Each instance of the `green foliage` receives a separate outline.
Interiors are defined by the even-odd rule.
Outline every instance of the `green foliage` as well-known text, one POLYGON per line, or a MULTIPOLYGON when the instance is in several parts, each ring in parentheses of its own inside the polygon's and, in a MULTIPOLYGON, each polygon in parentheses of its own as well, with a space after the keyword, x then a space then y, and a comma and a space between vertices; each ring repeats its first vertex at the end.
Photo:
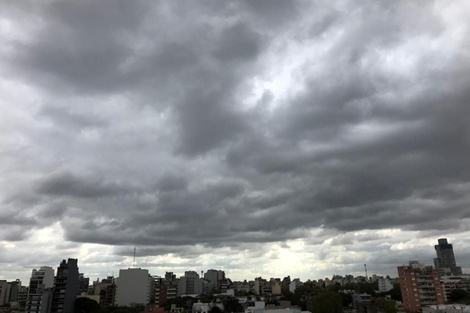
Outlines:
POLYGON ((311 306, 310 311, 313 313, 343 313, 343 299, 339 292, 328 290, 316 295, 311 302, 311 306))
POLYGON ((94 300, 90 299, 91 298, 80 297, 75 300, 74 304, 74 308, 76 313, 90 313, 94 311, 99 309, 100 307, 99 303, 94 300))
POLYGON ((222 313, 223 311, 217 306, 213 306, 209 311, 209 313, 222 313))
POLYGON ((281 300, 286 300, 291 301, 292 305, 298 306, 303 310, 307 310, 307 307, 310 301, 309 300, 311 297, 323 291, 324 290, 312 282, 308 281, 297 288, 294 293, 289 292, 285 292, 281 300))
POLYGON ((212 303, 214 299, 214 295, 212 294, 201 294, 197 297, 199 298, 200 302, 205 303, 212 303))
POLYGON ((353 301, 353 298, 351 294, 342 293, 338 293, 341 295, 342 299, 342 303, 343 307, 346 307, 352 305, 353 301))
POLYGON ((380 310, 385 313, 397 313, 396 305, 394 301, 379 297, 380 298, 376 298, 373 300, 376 305, 378 308, 380 310))
POLYGON ((466 304, 470 303, 470 293, 467 292, 467 291, 460 289, 453 289, 449 295, 449 299, 448 299, 450 303, 457 303, 466 304))
POLYGON ((231 297, 223 299, 224 311, 226 313, 239 312, 243 312, 244 310, 243 305, 239 303, 239 300, 235 298, 231 297))
POLYGON ((401 284, 397 283, 395 285, 394 283, 393 289, 389 291, 389 293, 391 297, 392 300, 399 301, 401 302, 402 301, 402 297, 400 285, 401 284))
POLYGON ((138 313, 145 310, 145 306, 140 304, 132 304, 129 306, 114 306, 102 307, 98 309, 93 311, 93 313, 138 313))
POLYGON ((178 307, 182 307, 191 311, 193 302, 194 304, 198 300, 190 297, 179 297, 178 295, 178 297, 167 299, 164 305, 165 310, 168 311, 170 310, 172 304, 175 304, 177 308, 178 307))

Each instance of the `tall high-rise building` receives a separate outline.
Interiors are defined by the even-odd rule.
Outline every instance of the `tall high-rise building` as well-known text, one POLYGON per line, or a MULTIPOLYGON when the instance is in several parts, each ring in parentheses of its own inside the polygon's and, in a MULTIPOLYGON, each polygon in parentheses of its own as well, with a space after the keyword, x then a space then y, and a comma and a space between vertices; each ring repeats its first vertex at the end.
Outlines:
POLYGON ((52 290, 54 282, 54 271, 52 267, 44 266, 38 269, 33 269, 30 281, 26 302, 26 306, 25 313, 49 313, 51 308, 52 294, 52 290))
POLYGON ((52 313, 74 313, 74 304, 79 291, 79 281, 78 260, 69 258, 68 261, 63 260, 58 268, 54 282, 51 310, 52 313))
POLYGON ((410 261, 409 266, 402 266, 398 267, 398 272, 403 304, 403 306, 406 312, 420 312, 423 306, 435 304, 444 304, 445 296, 440 283, 439 271, 431 266, 424 266, 416 261, 410 261))
POLYGON ((440 238, 437 245, 435 245, 435 248, 437 256, 434 260, 434 264, 436 268, 440 269, 443 273, 447 274, 456 275, 462 275, 462 269, 458 265, 457 267, 452 244, 448 243, 447 238, 440 238))
POLYGON ((139 268, 130 268, 128 269, 121 269, 119 272, 119 276, 116 281, 116 293, 115 304, 121 306, 127 306, 133 303, 136 304, 142 304, 146 305, 150 303, 151 284, 153 279, 149 274, 148 270, 139 268))

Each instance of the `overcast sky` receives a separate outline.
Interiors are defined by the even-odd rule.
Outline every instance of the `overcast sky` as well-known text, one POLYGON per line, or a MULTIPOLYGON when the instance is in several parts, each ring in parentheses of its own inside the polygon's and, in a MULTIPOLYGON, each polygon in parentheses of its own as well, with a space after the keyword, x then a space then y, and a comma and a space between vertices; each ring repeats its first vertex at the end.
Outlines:
POLYGON ((137 250, 136 265, 158 276, 168 271, 223 269, 232 280, 291 276, 304 280, 330 277, 334 274, 363 274, 365 262, 370 273, 397 276, 396 267, 415 259, 431 265, 437 238, 446 237, 453 243, 458 264, 470 273, 470 39, 469 30, 470 3, 466 1, 289 1, 285 0, 219 1, 108 1, 0 0, 0 279, 28 279, 32 269, 44 265, 56 267, 63 258, 79 258, 80 271, 95 279, 131 266, 134 246, 137 250))

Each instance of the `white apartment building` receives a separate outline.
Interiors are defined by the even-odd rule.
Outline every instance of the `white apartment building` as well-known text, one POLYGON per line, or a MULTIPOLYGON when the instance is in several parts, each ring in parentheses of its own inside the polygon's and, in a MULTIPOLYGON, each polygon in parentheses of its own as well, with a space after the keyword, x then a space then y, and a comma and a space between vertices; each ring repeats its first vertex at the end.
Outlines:
POLYGON ((42 268, 32 270, 32 274, 30 280, 29 288, 26 302, 26 306, 25 313, 46 313, 50 312, 51 308, 52 294, 52 289, 54 285, 54 268, 47 266, 40 267, 42 268))
POLYGON ((389 290, 393 289, 393 285, 390 281, 389 279, 385 278, 379 278, 378 281, 378 289, 379 293, 391 291, 389 290))
POLYGON ((150 290, 151 282, 153 279, 149 274, 148 270, 144 269, 136 268, 131 268, 127 269, 120 269, 119 276, 116 281, 116 297, 115 301, 116 305, 121 306, 128 306, 131 304, 142 304, 147 305, 150 301, 150 290))

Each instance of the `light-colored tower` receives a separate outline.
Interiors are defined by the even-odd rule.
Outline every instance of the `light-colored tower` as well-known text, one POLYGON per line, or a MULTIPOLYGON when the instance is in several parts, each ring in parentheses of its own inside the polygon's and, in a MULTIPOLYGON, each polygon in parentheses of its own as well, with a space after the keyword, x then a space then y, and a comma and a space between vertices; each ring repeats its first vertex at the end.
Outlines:
POLYGON ((150 290, 151 282, 153 279, 149 274, 148 270, 144 269, 136 268, 131 268, 127 269, 121 269, 119 272, 119 277, 117 278, 116 289, 116 300, 115 298, 116 305, 123 306, 128 306, 133 303, 136 304, 149 304, 150 300, 150 290))
POLYGON ((33 269, 30 281, 26 304, 25 313, 46 313, 50 312, 52 296, 52 290, 54 282, 54 271, 52 267, 44 266, 38 269, 33 269))

